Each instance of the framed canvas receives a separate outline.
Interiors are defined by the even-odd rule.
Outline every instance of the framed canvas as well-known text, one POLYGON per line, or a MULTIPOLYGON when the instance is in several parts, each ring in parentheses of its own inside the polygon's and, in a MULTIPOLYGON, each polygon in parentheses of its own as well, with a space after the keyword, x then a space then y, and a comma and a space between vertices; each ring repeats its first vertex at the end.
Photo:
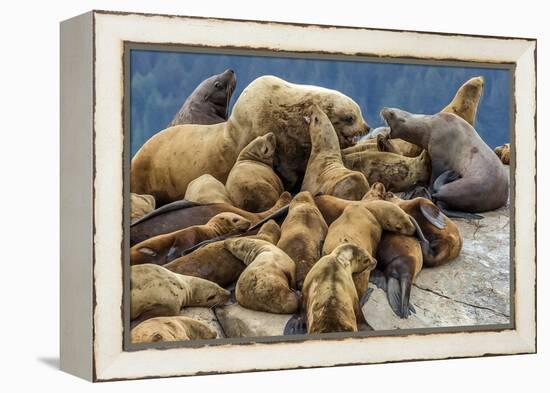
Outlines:
POLYGON ((530 39, 160 15, 93 11, 61 23, 61 369, 91 381, 114 380, 532 353, 536 351, 536 39, 530 39), (309 206, 310 222, 300 217, 299 206, 309 206))

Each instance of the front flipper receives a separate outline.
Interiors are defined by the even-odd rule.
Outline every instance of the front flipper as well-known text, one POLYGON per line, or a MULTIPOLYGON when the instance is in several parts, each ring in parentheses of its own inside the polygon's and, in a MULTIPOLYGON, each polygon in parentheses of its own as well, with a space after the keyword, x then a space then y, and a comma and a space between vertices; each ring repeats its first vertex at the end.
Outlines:
POLYGON ((415 232, 415 236, 416 236, 423 250, 430 247, 430 243, 429 242, 426 238, 423 232, 415 218, 409 215, 409 217, 416 230, 415 232))
POLYGON ((431 194, 429 190, 426 187, 422 186, 417 186, 411 190, 403 193, 401 195, 401 199, 406 200, 411 200, 418 197, 422 197, 428 199, 428 200, 432 200, 431 194))
POLYGON ((444 229, 446 226, 445 219, 444 215, 438 207, 430 203, 425 202, 420 205, 420 210, 422 214, 431 224, 440 229, 444 229))
POLYGON ((409 303, 411 287, 412 283, 405 277, 401 276, 400 278, 390 277, 387 280, 387 295, 390 306, 396 315, 403 319, 407 318, 411 313, 416 311, 409 303))
POLYGON ((156 216, 167 213, 172 211, 184 209, 198 206, 202 206, 202 204, 193 202, 186 200, 180 200, 162 206, 154 210, 142 217, 131 223, 130 228, 145 221, 156 216))
POLYGON ((442 172, 434 181, 432 185, 432 190, 436 192, 440 190, 443 185, 450 183, 461 178, 460 174, 454 171, 450 170, 445 170, 447 171, 442 172))
POLYGON ((473 220, 480 220, 484 218, 483 216, 473 213, 472 213, 457 211, 449 209, 445 203, 441 201, 437 201, 436 203, 438 207, 447 217, 452 218, 459 218, 473 220))
POLYGON ((307 326, 304 315, 299 314, 294 314, 288 321, 284 328, 283 335, 287 336, 288 335, 294 335, 307 334, 307 326))

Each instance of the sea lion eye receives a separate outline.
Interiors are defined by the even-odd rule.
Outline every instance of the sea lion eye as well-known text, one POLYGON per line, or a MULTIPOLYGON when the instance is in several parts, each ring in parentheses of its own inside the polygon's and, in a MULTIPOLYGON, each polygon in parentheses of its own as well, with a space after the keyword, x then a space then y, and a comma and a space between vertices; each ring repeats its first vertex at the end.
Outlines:
POLYGON ((216 81, 214 85, 216 88, 221 88, 221 83, 218 81, 216 81))
POLYGON ((212 295, 208 297, 207 300, 208 301, 210 301, 214 299, 215 297, 215 295, 212 295))
POLYGON ((344 121, 349 124, 353 124, 355 120, 355 117, 353 115, 349 115, 344 118, 344 121))

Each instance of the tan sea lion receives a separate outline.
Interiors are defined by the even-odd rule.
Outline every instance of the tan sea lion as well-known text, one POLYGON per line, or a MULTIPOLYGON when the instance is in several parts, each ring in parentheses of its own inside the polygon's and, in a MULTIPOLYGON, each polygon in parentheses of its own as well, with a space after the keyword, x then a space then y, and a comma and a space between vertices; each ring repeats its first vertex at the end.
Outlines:
POLYGON ((263 76, 253 81, 240 95, 227 122, 214 125, 184 125, 172 127, 159 132, 145 143, 132 159, 131 170, 131 192, 153 194, 160 205, 183 198, 189 182, 204 174, 208 173, 224 183, 241 150, 258 136, 273 132, 277 140, 277 150, 275 168, 287 190, 293 190, 303 174, 310 152, 310 137, 303 119, 304 110, 314 104, 319 105, 328 115, 337 133, 342 148, 353 145, 355 137, 366 133, 369 129, 361 114, 360 108, 352 99, 337 91, 314 86, 292 84, 273 76, 263 76))
POLYGON ((295 291, 295 264, 291 258, 276 246, 267 241, 245 238, 233 238, 224 241, 225 247, 236 257, 243 261, 247 266, 238 279, 236 287, 236 300, 242 306, 252 310, 283 314, 293 314, 298 308, 298 297, 295 291))
POLYGON ((409 157, 416 157, 422 153, 423 149, 418 146, 398 138, 396 139, 388 139, 389 127, 380 127, 376 130, 379 130, 372 139, 361 140, 355 145, 341 150, 343 156, 368 150, 373 151, 384 151, 391 152, 409 157), (380 146, 380 140, 384 140, 384 145, 380 146), (391 145, 391 149, 387 148, 391 145))
POLYGON ((376 264, 376 260, 369 255, 364 249, 352 244, 342 244, 337 247, 329 254, 320 259, 311 269, 305 279, 302 294, 305 308, 308 333, 349 332, 358 332, 358 325, 365 323, 352 275, 372 270, 376 264))
POLYGON ((496 147, 494 150, 497 155, 501 160, 503 164, 508 165, 509 165, 510 161, 510 144, 508 143, 501 146, 496 147))
MULTIPOLYGON (((349 243, 354 244, 363 249, 371 256, 376 255, 377 247, 380 241, 383 230, 409 235, 415 234, 417 228, 411 218, 398 206, 390 202, 378 200, 351 203, 329 227, 323 248, 323 254, 328 254, 335 250, 339 245, 349 243)), ((369 271, 354 275, 354 280, 358 295, 361 297, 365 296, 369 279, 369 271)))
MULTIPOLYGON (((214 282, 223 287, 225 287, 237 281, 240 275, 246 266, 243 262, 228 251, 224 246, 224 241, 218 241, 207 245, 188 254, 176 259, 169 263, 163 266, 167 269, 176 273, 203 278, 214 282)), ((262 226, 257 235, 251 236, 249 238, 264 240, 274 244, 278 243, 281 233, 281 229, 275 221, 270 220, 262 226)))
POLYGON ((146 320, 140 323, 131 330, 131 343, 143 343, 166 342, 180 341, 202 339, 215 339, 217 335, 207 324, 184 316, 173 316, 169 317, 157 317, 146 320))
POLYGON ((149 213, 155 209, 155 198, 151 195, 141 195, 133 193, 130 193, 131 222, 133 222, 149 213))
POLYGON ((153 263, 162 265, 181 256, 183 251, 203 241, 227 234, 232 233, 241 233, 247 230, 250 226, 250 221, 234 213, 224 212, 215 216, 204 225, 193 226, 166 234, 156 236, 139 243, 130 248, 130 264, 135 265, 147 263, 153 263))
POLYGON ((459 116, 449 113, 439 113, 435 115, 417 115, 393 108, 384 108, 381 113, 391 129, 390 136, 404 139, 418 145, 427 150, 430 156, 432 170, 430 184, 433 191, 432 199, 447 216, 470 218, 481 218, 474 213, 496 209, 505 205, 509 194, 509 180, 508 175, 499 159, 481 138, 474 128, 459 116))
POLYGON ((417 157, 408 157, 393 153, 366 150, 362 152, 351 154, 343 156, 343 160, 346 167, 360 172, 365 175, 369 183, 380 182, 384 184, 388 190, 398 192, 407 191, 419 184, 425 184, 429 181, 431 168, 430 163, 430 156, 425 150, 417 157))
POLYGON ((337 135, 329 118, 316 104, 309 111, 309 129, 312 147, 302 185, 302 191, 308 191, 314 195, 321 193, 351 200, 359 200, 369 188, 367 180, 362 173, 348 169, 344 165, 341 154, 337 135))
POLYGON ((440 111, 442 112, 455 114, 463 119, 472 126, 475 126, 475 123, 478 105, 483 92, 484 82, 483 77, 480 76, 469 79, 459 88, 452 101, 440 111))
POLYGON ((212 76, 201 82, 198 86, 185 101, 182 106, 167 127, 185 124, 215 124, 227 121, 230 100, 236 85, 236 77, 233 70, 227 69, 223 73, 212 76))
POLYGON ((133 245, 150 238, 158 235, 168 233, 195 225, 204 225, 214 216, 223 212, 231 212, 241 216, 249 220, 255 225, 262 221, 270 217, 277 220, 284 218, 289 204, 292 199, 290 193, 284 191, 275 204, 269 209, 263 212, 257 213, 252 213, 228 204, 216 204, 202 205, 186 201, 178 201, 161 207, 133 223, 130 228, 130 243, 133 245))
POLYGON ((145 264, 130 267, 130 289, 131 293, 130 316, 131 320, 152 318, 158 316, 173 316, 178 315, 182 307, 189 306, 199 306, 210 307, 224 304, 229 298, 230 292, 210 281, 195 277, 176 274, 160 266, 152 264, 145 264))
MULTIPOLYGON (((231 200, 223 183, 208 174, 205 174, 190 182, 185 193, 185 200, 197 203, 203 204, 226 203, 224 204, 234 205, 233 201, 231 200)), ((269 205, 273 207, 273 204, 269 205)))
POLYGON ((228 175, 225 187, 229 197, 235 206, 251 212, 259 212, 267 209, 275 203, 284 190, 282 182, 273 170, 273 161, 276 148, 276 139, 274 133, 270 133, 256 138, 245 147, 239 155, 235 164, 228 175))
POLYGON ((287 216, 281 227, 281 237, 276 246, 282 250, 296 263, 296 278, 297 288, 301 288, 304 280, 308 272, 311 268, 319 259, 322 255, 322 245, 327 233, 328 227, 321 213, 317 207, 313 198, 309 192, 303 191, 296 195, 290 204, 289 211, 287 216))

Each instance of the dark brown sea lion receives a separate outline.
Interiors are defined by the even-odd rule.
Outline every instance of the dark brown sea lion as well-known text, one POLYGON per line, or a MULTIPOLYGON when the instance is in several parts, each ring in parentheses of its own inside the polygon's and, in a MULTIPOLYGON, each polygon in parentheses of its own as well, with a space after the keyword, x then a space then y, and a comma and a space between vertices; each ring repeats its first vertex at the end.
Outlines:
MULTIPOLYGON (((363 249, 371 256, 376 255, 377 247, 382 235, 383 230, 409 235, 415 234, 417 230, 417 224, 398 206, 390 202, 378 200, 355 202, 346 207, 340 216, 329 226, 328 233, 323 246, 323 254, 328 254, 335 250, 339 245, 349 243, 354 244, 363 249)), ((367 291, 370 271, 366 271, 353 276, 358 295, 362 298, 362 304, 367 291)))
POLYGON ((210 219, 206 224, 193 226, 187 228, 153 237, 137 244, 130 249, 130 265, 136 265, 150 263, 162 265, 180 257, 185 250, 203 241, 227 234, 234 233, 244 233, 250 226, 252 222, 236 214, 228 212, 224 212, 217 215, 210 219))
MULTIPOLYGON (((224 241, 217 241, 194 251, 175 260, 163 266, 167 269, 176 273, 186 275, 198 277, 214 282, 223 287, 226 287, 236 281, 246 266, 242 261, 231 254, 224 246, 224 241)), ((271 219, 262 226, 257 235, 251 236, 251 238, 268 241, 273 244, 277 243, 281 234, 281 230, 278 224, 271 219)))
POLYGON ((298 296, 295 292, 295 264, 292 259, 276 246, 267 241, 247 238, 233 238, 224 241, 225 247, 236 257, 243 261, 247 266, 238 279, 236 287, 236 300, 243 307, 254 310, 282 314, 293 314, 298 308, 298 296))
POLYGON ((509 178, 500 160, 481 138, 473 127, 460 117, 450 113, 439 113, 435 115, 416 115, 394 108, 384 108, 381 113, 391 129, 391 137, 401 138, 418 145, 427 150, 431 158, 432 171, 430 182, 433 191, 432 198, 447 215, 472 218, 472 214, 464 214, 460 212, 476 213, 496 209, 506 204, 509 192, 509 178))
POLYGON ((130 230, 131 246, 155 236, 186 228, 195 225, 204 225, 214 216, 223 212, 232 212, 249 220, 255 224, 281 211, 281 217, 271 217, 275 219, 283 218, 286 214, 284 208, 291 202, 291 196, 288 192, 284 192, 272 208, 260 213, 252 213, 227 204, 217 204, 203 205, 182 201, 175 202, 157 209, 131 225, 130 230))
POLYGON ((310 154, 310 138, 303 116, 306 109, 316 103, 328 116, 336 131, 342 148, 353 145, 356 137, 366 133, 369 129, 361 114, 360 108, 352 99, 337 91, 314 86, 292 84, 273 76, 262 76, 251 83, 237 99, 230 117, 226 122, 214 125, 180 125, 163 130, 148 140, 134 156, 131 165, 131 192, 154 195, 159 206, 183 198, 189 182, 207 173, 224 183, 241 150, 256 137, 273 131, 277 140, 277 152, 275 162, 275 170, 282 180, 286 190, 298 189, 310 154))
POLYGON ((483 77, 479 76, 470 79, 463 84, 458 90, 453 99, 446 107, 441 110, 440 112, 453 113, 462 118, 472 126, 475 126, 476 115, 479 102, 483 93, 484 81, 483 77))
POLYGON ((176 274, 160 266, 152 264, 135 265, 130 268, 130 316, 131 320, 152 318, 158 316, 177 316, 183 306, 197 306, 210 307, 224 304, 229 298, 230 292, 212 282, 200 278, 176 274))
POLYGON ((327 233, 328 227, 321 213, 317 207, 313 198, 309 192, 305 191, 295 196, 290 204, 288 214, 281 227, 281 237, 276 246, 282 250, 296 263, 296 284, 298 289, 302 288, 303 281, 311 268, 319 259, 322 255, 323 242, 327 233))
POLYGON ((361 172, 354 171, 345 167, 342 158, 338 138, 333 126, 328 116, 315 104, 309 111, 309 129, 311 141, 311 153, 308 162, 302 185, 302 191, 308 191, 314 195, 321 193, 351 200, 359 200, 369 188, 367 180, 361 172))
POLYGON ((343 156, 344 164, 349 168, 360 172, 364 174, 369 183, 380 182, 384 184, 388 190, 398 192, 407 191, 419 184, 427 184, 430 178, 430 158, 427 152, 423 151, 418 157, 408 157, 398 154, 388 152, 372 151, 368 150, 343 156))
POLYGON ((358 325, 366 323, 359 302, 358 296, 352 275, 372 270, 377 262, 365 250, 352 244, 342 244, 336 248, 329 254, 320 259, 311 269, 305 278, 302 295, 306 315, 307 333, 350 332, 358 332, 358 325))
POLYGON ((235 164, 228 175, 225 186, 228 196, 236 207, 252 212, 260 212, 266 210, 274 204, 284 190, 282 182, 273 170, 273 162, 276 149, 276 139, 274 133, 270 133, 256 138, 245 147, 239 155, 235 164))
POLYGON ((197 320, 183 316, 174 316, 170 317, 157 317, 146 320, 140 323, 131 330, 131 343, 144 343, 167 342, 203 339, 215 339, 218 334, 206 324, 197 320))
POLYGON ((185 101, 179 111, 168 125, 168 127, 185 124, 198 124, 207 125, 221 123, 227 121, 230 100, 236 85, 236 76, 233 70, 228 69, 220 74, 211 76, 202 82, 198 86, 185 101))
POLYGON ((494 151, 501 160, 503 164, 508 165, 510 164, 510 144, 508 143, 501 146, 496 147, 494 151))

